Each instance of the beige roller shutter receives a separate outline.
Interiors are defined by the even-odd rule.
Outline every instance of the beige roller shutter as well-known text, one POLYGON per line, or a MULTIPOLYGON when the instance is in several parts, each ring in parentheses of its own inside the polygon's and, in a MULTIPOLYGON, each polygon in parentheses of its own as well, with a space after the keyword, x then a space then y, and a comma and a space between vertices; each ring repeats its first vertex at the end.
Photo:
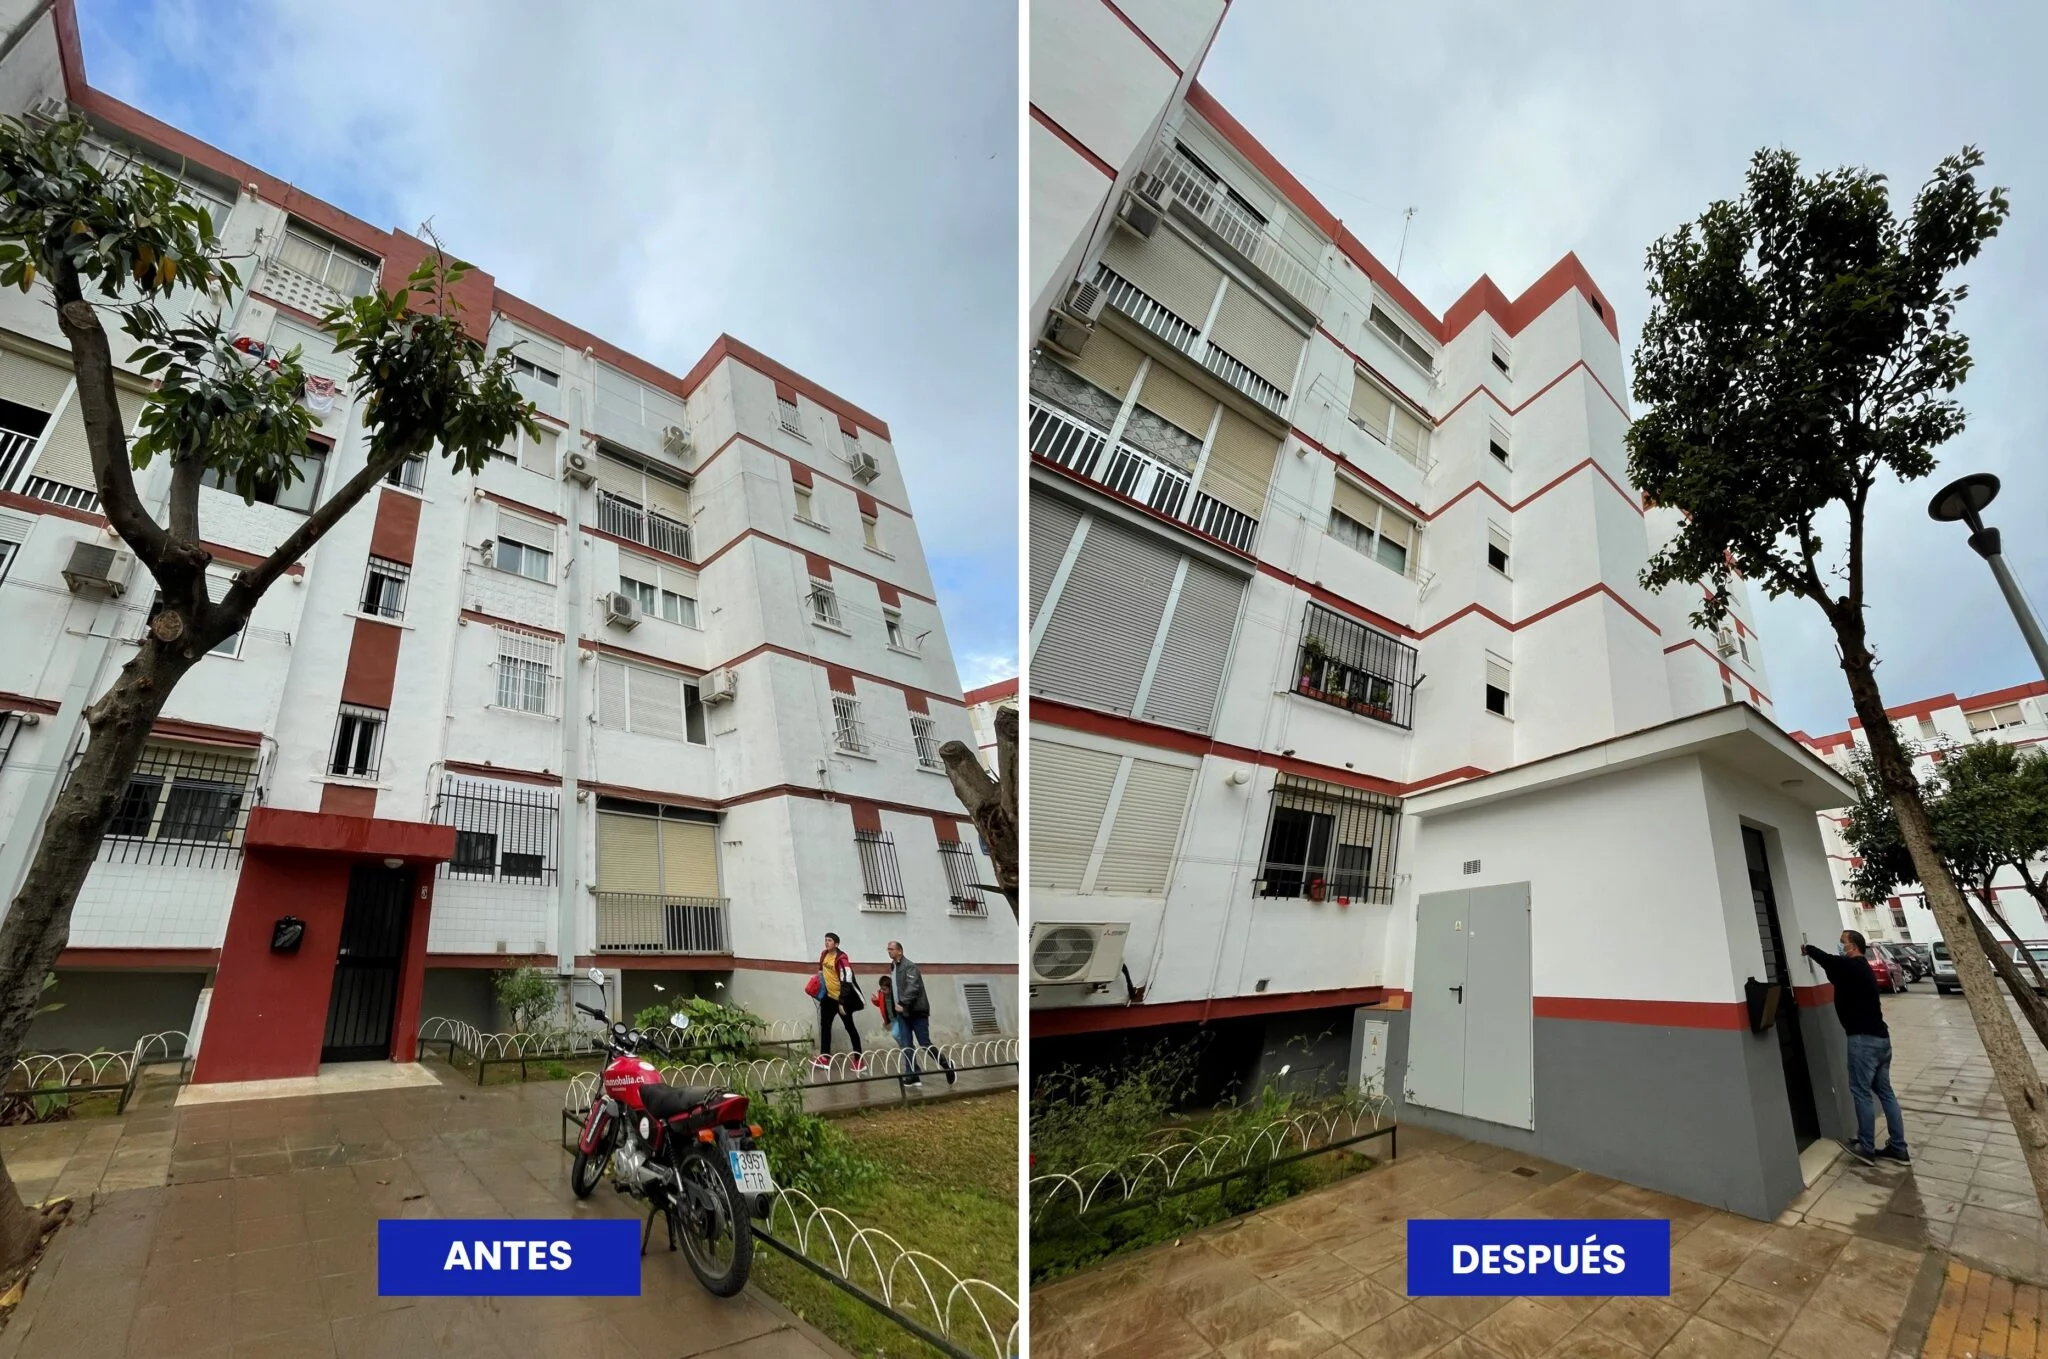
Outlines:
POLYGON ((1263 516, 1268 484, 1279 445, 1272 436, 1232 410, 1224 408, 1199 490, 1255 519, 1263 516))
MULTIPOLYGON (((95 487, 90 455, 78 399, 74 396, 51 431, 32 474, 63 484, 88 489, 95 487)), ((116 393, 122 414, 124 432, 132 432, 143 405, 142 395, 121 390, 116 393)))
POLYGON ((1034 797, 1031 809, 1030 840, 1032 885, 1072 892, 1079 890, 1096 841, 1121 756, 1035 738, 1030 743, 1031 778, 1035 788, 1060 790, 1059 797, 1034 797))
POLYGON ((1135 240, 1120 232, 1112 236, 1102 262, 1199 331, 1206 320, 1222 276, 1221 271, 1190 244, 1170 230, 1162 229, 1148 240, 1135 240))
POLYGON ((1029 586, 1030 623, 1035 625, 1038 615, 1080 522, 1081 512, 1069 502, 1039 492, 1034 488, 1030 498, 1029 536, 1031 555, 1029 586))
POLYGON ((617 730, 625 730, 627 726, 627 666, 609 659, 599 661, 599 720, 602 727, 617 730))
POLYGON ((1384 443, 1387 437, 1394 404, 1392 398, 1378 384, 1361 372, 1354 370, 1354 384, 1351 405, 1351 417, 1368 432, 1384 443))
POLYGON ((599 812, 597 819, 598 887, 606 892, 657 893, 661 891, 659 840, 660 823, 650 818, 599 812))
POLYGON ((667 895, 714 898, 720 895, 716 859, 716 827, 712 824, 687 821, 665 820, 660 823, 662 871, 662 889, 667 895))
POLYGON ((645 478, 645 503, 648 508, 680 523, 688 524, 690 520, 690 506, 689 493, 685 488, 648 474, 645 478))
POLYGON ((593 460, 594 475, 599 488, 638 503, 642 503, 643 491, 643 476, 638 469, 600 455, 593 460))
POLYGON ((1121 337, 1099 327, 1083 348, 1080 358, 1070 365, 1073 372, 1120 399, 1128 395, 1143 357, 1137 348, 1121 337))
POLYGON ((1384 540, 1399 545, 1405 553, 1414 550, 1414 526, 1411 520, 1389 507, 1382 512, 1379 529, 1380 535, 1384 540))
POLYGON ((526 438, 522 435, 519 439, 522 466, 529 470, 551 477, 556 476, 558 464, 557 445, 558 436, 555 431, 544 427, 538 440, 526 438))
POLYGON ((1206 438, 1218 403, 1196 386, 1156 363, 1148 370, 1138 397, 1139 404, 1200 440, 1206 438))
POLYGON ((1215 344, 1286 394, 1291 389, 1306 337, 1282 320, 1278 313, 1241 286, 1232 286, 1225 294, 1209 339, 1215 344))
POLYGON ((0 348, 0 398, 48 413, 56 408, 72 375, 69 369, 0 348))
POLYGON ((637 733, 676 739, 685 738, 685 720, 680 679, 671 673, 635 666, 626 666, 630 705, 630 729, 637 733))
POLYGON ((1427 426, 1403 408, 1395 407, 1392 442, 1395 449, 1412 462, 1420 464, 1426 456, 1429 442, 1429 431, 1427 426))
POLYGON ((1105 849, 1105 854, 1094 885, 1096 892, 1122 895, 1163 896, 1166 891, 1193 773, 1191 768, 1134 759, 1105 849))
POLYGON ((1376 528, 1381 505, 1377 498, 1340 476, 1336 479, 1333 497, 1333 508, 1368 528, 1376 528))

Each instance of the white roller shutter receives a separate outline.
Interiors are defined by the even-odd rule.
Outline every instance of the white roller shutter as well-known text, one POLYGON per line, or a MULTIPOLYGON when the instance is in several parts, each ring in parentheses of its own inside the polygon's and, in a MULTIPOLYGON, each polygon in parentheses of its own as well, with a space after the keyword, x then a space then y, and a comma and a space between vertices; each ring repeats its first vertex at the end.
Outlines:
POLYGON ((1121 756, 1033 737, 1029 754, 1033 787, 1059 790, 1059 796, 1037 796, 1032 801, 1030 823, 1031 879, 1033 886, 1078 892, 1094 849, 1121 756))
POLYGON ((1179 556, 1158 542, 1110 519, 1095 516, 1030 661, 1032 691, 1111 711, 1131 713, 1176 571, 1179 556))
POLYGON ((626 666, 616 661, 599 660, 599 724, 607 729, 626 730, 628 714, 626 666))
MULTIPOLYGON (((1110 895, 1165 896, 1194 771, 1190 768, 1134 759, 1092 890, 1110 895)), ((1038 813, 1038 803, 1033 801, 1034 816, 1038 813)))
POLYGON ((595 479, 600 489, 637 503, 643 502, 643 477, 639 469, 600 455, 592 460, 595 479))
POLYGON ((1038 614, 1081 519, 1081 511, 1070 502, 1034 491, 1030 499, 1029 539, 1031 552, 1029 612, 1031 623, 1035 624, 1038 614))
POLYGON ((54 410, 72 376, 71 370, 5 349, 0 349, 0 397, 47 413, 54 410))
POLYGON ((1234 284, 1225 294, 1210 336, 1212 342, 1283 392, 1290 391, 1306 338, 1248 290, 1234 284))
POLYGON ((652 475, 644 477, 645 487, 645 503, 648 508, 680 523, 689 524, 691 515, 689 493, 685 488, 652 475))
POLYGON ((633 732, 676 739, 684 739, 685 727, 681 683, 673 674, 629 665, 626 669, 630 707, 630 728, 633 732))
POLYGON ((1134 240, 1121 231, 1112 235, 1102 262, 1197 330, 1206 320, 1222 276, 1220 269, 1170 229, 1160 229, 1150 240, 1134 240))
POLYGON ((1217 699, 1244 590, 1243 578, 1191 557, 1187 560, 1187 573, 1176 600, 1142 716, 1172 726, 1208 733, 1212 728, 1217 699))

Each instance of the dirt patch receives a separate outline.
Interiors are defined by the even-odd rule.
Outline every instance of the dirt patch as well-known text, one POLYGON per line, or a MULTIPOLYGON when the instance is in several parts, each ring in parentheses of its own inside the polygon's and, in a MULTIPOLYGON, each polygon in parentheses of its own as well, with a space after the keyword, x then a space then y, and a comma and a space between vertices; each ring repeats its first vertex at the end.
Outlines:
POLYGON ((74 1204, 68 1197, 51 1200, 38 1206, 43 1216, 43 1226, 36 1248, 25 1264, 18 1269, 0 1275, 0 1331, 4 1329, 21 1301, 28 1283, 57 1233, 69 1219, 74 1204))

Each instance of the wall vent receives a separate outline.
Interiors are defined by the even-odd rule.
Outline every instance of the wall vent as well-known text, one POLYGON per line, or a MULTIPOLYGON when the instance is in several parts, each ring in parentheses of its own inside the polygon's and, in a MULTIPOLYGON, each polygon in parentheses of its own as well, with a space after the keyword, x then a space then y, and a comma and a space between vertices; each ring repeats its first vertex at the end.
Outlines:
POLYGON ((1481 870, 1481 861, 1477 859, 1463 861, 1462 869, 1463 875, 1477 875, 1481 870))

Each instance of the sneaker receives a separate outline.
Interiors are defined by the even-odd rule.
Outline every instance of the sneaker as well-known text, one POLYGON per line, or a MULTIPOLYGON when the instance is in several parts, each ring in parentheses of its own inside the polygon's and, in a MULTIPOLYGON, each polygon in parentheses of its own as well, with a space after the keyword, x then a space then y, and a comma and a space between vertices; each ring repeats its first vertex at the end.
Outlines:
POLYGON ((813 1065, 817 1067, 829 1067, 832 1059, 828 1054, 821 1053, 813 1057, 813 1065))
POLYGON ((1911 1163, 1910 1153, 1905 1148, 1895 1145, 1888 1145, 1875 1153, 1876 1158, 1907 1164, 1911 1163))
POLYGON ((912 1077, 905 1080, 904 1084, 906 1088, 921 1088, 923 1083, 920 1077, 912 1077))
POLYGON ((855 1054, 850 1061, 850 1066, 852 1070, 857 1072, 864 1071, 865 1067, 863 1059, 859 1054, 855 1054))
POLYGON ((944 1068, 947 1084, 950 1086, 955 1084, 957 1080, 957 1072, 950 1061, 944 1061, 944 1068))
POLYGON ((1876 1160, 1876 1154, 1871 1148, 1852 1142, 1843 1142, 1844 1149, 1852 1156, 1865 1165, 1874 1165, 1876 1160))

